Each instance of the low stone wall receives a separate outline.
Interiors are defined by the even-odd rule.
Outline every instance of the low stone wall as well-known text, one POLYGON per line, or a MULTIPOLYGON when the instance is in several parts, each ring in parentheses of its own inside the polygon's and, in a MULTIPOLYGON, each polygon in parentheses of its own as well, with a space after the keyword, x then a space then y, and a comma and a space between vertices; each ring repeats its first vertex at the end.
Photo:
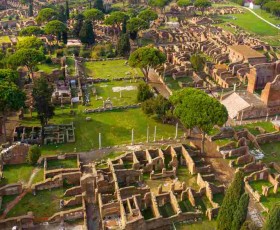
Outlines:
POLYGON ((170 171, 166 171, 165 167, 164 169, 163 167, 162 172, 163 173, 159 173, 155 174, 153 170, 150 174, 150 179, 154 180, 168 177, 176 177, 176 168, 172 168, 174 169, 170 171))
POLYGON ((0 229, 11 229, 15 226, 21 226, 22 229, 29 229, 34 227, 34 223, 33 225, 34 220, 34 216, 32 212, 29 212, 25 215, 24 215, 16 217, 9 218, 2 220, 0 220, 0 229))
POLYGON ((89 113, 97 113, 116 110, 121 110, 135 108, 140 108, 141 106, 141 104, 133 104, 135 105, 121 106, 115 106, 107 108, 101 107, 102 108, 90 109, 86 109, 85 108, 84 113, 88 114, 89 113))
POLYGON ((68 200, 64 200, 63 203, 63 207, 68 207, 73 206, 80 205, 82 204, 83 196, 82 194, 78 195, 77 195, 72 198, 68 200))
POLYGON ((273 142, 279 142, 280 140, 280 133, 278 132, 273 132, 275 133, 271 133, 261 134, 256 136, 256 141, 260 144, 270 143, 273 142))
POLYGON ((54 176, 67 173, 80 172, 80 169, 78 168, 63 168, 59 169, 49 170, 45 171, 44 176, 45 179, 54 177, 54 176))
POLYGON ((72 196, 77 195, 82 193, 82 189, 81 186, 74 186, 76 187, 72 187, 70 188, 65 191, 64 196, 72 196))
POLYGON ((22 183, 17 183, 13 184, 9 184, 4 186, 0 188, 0 196, 9 195, 16 195, 22 193, 23 189, 22 183))
POLYGON ((73 209, 56 213, 51 217, 47 220, 50 222, 54 222, 69 221, 69 220, 71 221, 79 219, 83 219, 84 217, 85 209, 84 207, 80 207, 80 208, 73 209))
POLYGON ((243 156, 249 153, 249 147, 247 146, 241 146, 241 147, 234 149, 231 150, 227 153, 223 155, 224 158, 227 159, 225 158, 236 157, 243 156))

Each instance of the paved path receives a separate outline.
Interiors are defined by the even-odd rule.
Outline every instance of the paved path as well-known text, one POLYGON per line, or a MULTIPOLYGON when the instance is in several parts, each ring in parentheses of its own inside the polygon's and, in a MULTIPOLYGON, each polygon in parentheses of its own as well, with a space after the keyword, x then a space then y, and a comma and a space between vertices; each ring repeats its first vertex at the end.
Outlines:
POLYGON ((268 24, 277 29, 280 30, 280 28, 275 25, 272 23, 268 21, 259 15, 251 9, 246 7, 242 7, 245 9, 249 11, 255 15, 257 17, 268 24))

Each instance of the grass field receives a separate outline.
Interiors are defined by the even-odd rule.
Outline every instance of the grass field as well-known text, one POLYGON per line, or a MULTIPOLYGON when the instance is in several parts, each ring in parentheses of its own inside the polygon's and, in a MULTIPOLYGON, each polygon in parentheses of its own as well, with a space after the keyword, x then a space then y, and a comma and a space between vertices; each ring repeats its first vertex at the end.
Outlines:
POLYGON ((66 188, 59 188, 57 189, 53 189, 50 191, 48 190, 38 191, 35 197, 32 193, 30 193, 26 194, 20 202, 8 213, 7 217, 11 217, 23 215, 27 213, 28 211, 32 211, 37 219, 39 219, 42 221, 46 221, 48 217, 52 216, 55 213, 61 210, 60 208, 59 201, 63 196, 65 189, 66 188))
POLYGON ((248 124, 240 126, 235 126, 234 129, 236 130, 240 130, 244 128, 247 128, 253 135, 257 135, 261 134, 256 128, 256 127, 260 127, 264 129, 267 133, 274 132, 276 131, 272 123, 270 122, 258 122, 256 123, 248 124))
MULTIPOLYGON (((92 149, 98 148, 98 136, 100 132, 102 135, 102 146, 110 146, 128 143, 131 143, 131 129, 134 128, 134 137, 135 143, 146 140, 147 125, 151 130, 149 134, 151 141, 153 138, 153 134, 152 130, 157 126, 157 139, 166 138, 175 136, 175 126, 160 123, 151 118, 147 117, 142 111, 141 109, 133 109, 118 111, 114 111, 91 114, 84 114, 81 110, 85 107, 78 107, 74 109, 78 113, 74 116, 69 114, 71 108, 58 108, 56 109, 54 118, 50 120, 50 124, 66 124, 74 121, 75 128, 76 142, 67 144, 57 145, 46 145, 42 147, 42 154, 55 154, 69 152, 73 152, 75 147, 77 151, 88 151, 92 149), (86 121, 86 117, 91 117, 93 121, 86 121)), ((36 114, 35 112, 32 119, 27 113, 21 123, 23 125, 30 126, 39 125, 39 122, 36 118, 36 114)), ((178 135, 180 136, 184 133, 179 129, 178 135)))
POLYGON ((70 158, 72 159, 56 160, 51 160, 47 161, 47 170, 50 170, 62 168, 76 168, 78 167, 77 163, 77 159, 75 158, 70 158))
POLYGON ((67 57, 66 60, 67 69, 68 69, 70 75, 74 75, 75 71, 75 63, 74 58, 70 57, 67 57))
POLYGON ((18 165, 5 165, 3 171, 4 179, 1 180, 0 184, 3 185, 7 184, 20 182, 25 183, 27 183, 31 175, 34 168, 33 166, 26 164, 20 164, 18 165))
POLYGON ((265 155, 265 157, 261 160, 265 163, 268 163, 273 162, 280 163, 280 142, 273 142, 275 143, 270 143, 264 144, 260 146, 263 151, 265 155))
POLYGON ((272 186, 272 185, 269 181, 263 180, 258 180, 256 181, 250 182, 250 186, 255 190, 253 191, 258 191, 261 195, 262 193, 262 186, 272 186))
MULTIPOLYGON (((239 14, 229 15, 219 16, 218 19, 222 19, 225 22, 229 22, 236 25, 240 27, 246 31, 256 36, 272 45, 280 45, 280 30, 277 29, 265 22, 260 19, 252 13, 246 10, 245 10, 244 14, 239 14), (235 20, 233 18, 234 16, 235 20)), ((223 28, 227 30, 226 26, 223 28)), ((223 26, 225 24, 219 24, 223 26)))
POLYGON ((103 61, 89 62, 85 62, 86 73, 90 76, 94 78, 110 78, 108 79, 116 78, 132 76, 143 76, 142 72, 138 69, 134 69, 125 64, 126 60, 112 60, 110 61, 103 61), (129 72, 132 74, 128 75, 125 74, 129 72))
POLYGON ((103 107, 103 101, 110 97, 111 103, 112 101, 113 106, 121 106, 135 104, 137 103, 137 91, 138 93, 137 87, 139 83, 138 79, 137 82, 133 81, 134 82, 126 81, 114 81, 103 83, 93 84, 96 89, 98 100, 96 100, 96 97, 92 95, 92 93, 91 88, 89 88, 91 95, 90 104, 89 106, 94 108, 99 107, 103 107), (121 93, 119 92, 113 92, 116 91, 117 87, 121 87, 121 93), (125 86, 126 87, 131 87, 131 89, 126 90, 125 86))
POLYGON ((202 222, 194 223, 196 224, 191 224, 177 223, 175 224, 176 230, 215 230, 216 228, 216 221, 203 220, 202 222))
POLYGON ((58 64, 49 64, 43 63, 38 65, 37 64, 38 69, 43 71, 47 74, 49 74, 55 69, 60 69, 60 65, 58 64))

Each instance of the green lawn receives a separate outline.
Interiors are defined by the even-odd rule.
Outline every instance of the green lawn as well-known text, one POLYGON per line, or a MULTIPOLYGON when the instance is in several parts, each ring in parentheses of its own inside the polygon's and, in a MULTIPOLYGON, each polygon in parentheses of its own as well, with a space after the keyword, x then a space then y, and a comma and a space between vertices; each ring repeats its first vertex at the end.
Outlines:
POLYGON ((65 189, 66 188, 58 188, 58 189, 38 191, 35 197, 32 193, 30 193, 26 194, 18 204, 8 213, 7 218, 12 217, 23 215, 27 213, 28 211, 32 211, 34 214, 36 218, 38 218, 42 220, 47 220, 47 218, 51 216, 55 213, 60 211, 61 209, 60 208, 59 201, 63 196, 65 189))
POLYGON ((1 204, 0 214, 4 211, 8 203, 12 202, 18 195, 4 195, 6 196, 2 196, 2 206, 1 204))
POLYGON ((220 139, 213 141, 219 146, 223 146, 230 143, 231 142, 237 142, 229 138, 224 138, 226 139, 220 139))
POLYGON ((272 185, 269 181, 263 180, 256 180, 258 181, 254 181, 250 182, 250 186, 255 190, 253 191, 258 191, 260 195, 261 193, 262 195, 262 186, 272 186, 272 185))
POLYGON ((280 204, 280 192, 279 192, 275 194, 272 192, 271 191, 268 197, 266 197, 262 196, 261 200, 262 204, 270 210, 271 210, 272 207, 276 204, 280 204))
POLYGON ((60 65, 58 64, 51 64, 41 63, 43 64, 39 64, 37 65, 38 69, 43 71, 47 74, 49 74, 55 69, 60 69, 60 65))
MULTIPOLYGON (((135 143, 146 140, 147 125, 152 131, 155 125, 157 128, 157 139, 166 138, 175 136, 175 126, 164 124, 157 122, 153 119, 146 116, 141 109, 133 109, 118 111, 112 111, 100 113, 89 114, 85 114, 82 112, 83 106, 80 106, 74 109, 78 113, 74 116, 69 115, 70 108, 63 108, 65 109, 57 108, 55 111, 56 115, 50 121, 50 123, 57 124, 74 122, 75 128, 76 142, 67 144, 57 145, 46 145, 42 147, 42 154, 57 154, 63 152, 73 152, 75 147, 77 151, 88 151, 92 149, 98 148, 98 136, 100 132, 102 135, 102 146, 111 146, 123 144, 131 142, 131 130, 134 129, 134 137, 135 143), (91 117, 92 121, 86 121, 85 117, 91 117)), ((25 114, 25 117, 20 124, 30 126, 35 125, 39 126, 39 122, 36 118, 36 112, 31 120, 30 115, 25 114)), ((150 140, 153 140, 153 132, 150 130, 150 140)), ((184 133, 179 129, 178 135, 180 136, 184 133)))
POLYGON ((125 64, 126 60, 113 60, 109 61, 103 61, 89 62, 85 62, 86 73, 90 76, 94 78, 108 78, 108 79, 124 77, 143 76, 142 71, 141 73, 140 69, 136 69, 132 68, 125 64), (132 74, 128 75, 125 74, 129 72, 132 74))
POLYGON ((217 17, 225 22, 229 22, 236 25, 240 27, 246 31, 253 34, 257 36, 261 39, 268 42, 272 45, 279 45, 280 43, 279 41, 280 37, 280 31, 260 19, 252 13, 246 10, 244 14, 225 15, 217 17), (232 16, 234 16, 236 20, 234 20, 232 16))
POLYGON ((244 128, 247 128, 253 135, 257 135, 261 134, 256 128, 256 127, 260 127, 264 129, 267 133, 274 132, 276 131, 272 123, 271 122, 267 122, 263 121, 265 122, 260 122, 249 124, 244 125, 240 126, 235 126, 234 129, 236 130, 240 130, 244 128))
POLYGON ((187 186, 191 187, 195 189, 198 189, 199 187, 196 182, 196 177, 195 175, 191 175, 187 168, 187 166, 183 166, 179 165, 177 172, 177 176, 180 182, 185 182, 187 187, 189 187, 187 186))
POLYGON ((192 212, 194 211, 194 207, 193 207, 188 199, 178 202, 181 210, 183 212, 192 212))
POLYGON ((1 180, 0 184, 2 185, 19 182, 26 183, 28 182, 34 168, 33 166, 26 164, 20 164, 18 165, 5 165, 3 171, 4 179, 1 180))
POLYGON ((280 163, 280 142, 276 142, 272 143, 267 143, 260 146, 263 151, 265 155, 265 157, 261 160, 265 163, 268 163, 273 162, 280 163))
POLYGON ((216 221, 203 220, 202 222, 194 223, 196 224, 191 224, 177 223, 175 224, 176 230, 215 230, 216 228, 216 221))
POLYGON ((137 87, 139 83, 139 81, 135 82, 134 80, 133 82, 127 81, 112 81, 110 82, 94 84, 96 91, 98 99, 96 101, 96 96, 92 96, 92 90, 93 89, 89 88, 91 95, 90 103, 89 108, 103 107, 103 101, 110 97, 111 103, 112 101, 113 106, 123 106, 127 105, 136 104, 137 102, 137 94, 138 90, 137 87))
POLYGON ((167 76, 166 78, 165 76, 165 82, 168 87, 173 91, 175 91, 181 89, 183 89, 179 86, 179 82, 188 83, 192 83, 193 81, 191 77, 189 76, 182 78, 177 79, 179 80, 174 80, 171 76, 167 76))
POLYGON ((62 168, 75 168, 79 167, 77 165, 77 159, 75 158, 70 158, 72 159, 56 160, 48 160, 47 163, 47 170, 50 170, 62 168))
POLYGON ((0 36, 0 44, 4 43, 8 43, 11 42, 9 38, 9 36, 0 36))

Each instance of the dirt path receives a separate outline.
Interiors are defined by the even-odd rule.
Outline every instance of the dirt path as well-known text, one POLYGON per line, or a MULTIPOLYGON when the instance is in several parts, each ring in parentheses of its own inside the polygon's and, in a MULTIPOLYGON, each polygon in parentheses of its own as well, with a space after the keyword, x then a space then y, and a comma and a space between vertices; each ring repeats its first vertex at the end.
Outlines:
POLYGON ((32 173, 29 179, 27 186, 29 188, 31 188, 32 184, 34 178, 40 170, 43 170, 40 168, 35 168, 32 172, 32 173))

